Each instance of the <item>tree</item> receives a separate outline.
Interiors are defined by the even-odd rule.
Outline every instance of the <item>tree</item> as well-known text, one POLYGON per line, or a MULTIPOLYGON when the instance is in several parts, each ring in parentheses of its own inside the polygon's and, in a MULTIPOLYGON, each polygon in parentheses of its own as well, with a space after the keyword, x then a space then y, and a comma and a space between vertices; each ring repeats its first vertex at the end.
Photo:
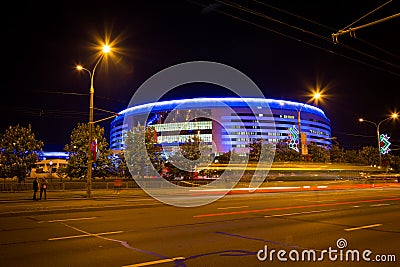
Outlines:
POLYGON ((162 161, 161 148, 157 144, 157 135, 156 131, 154 127, 147 127, 138 125, 127 132, 125 138, 125 150, 124 154, 125 160, 131 174, 134 175, 139 175, 142 179, 145 174, 155 174, 151 167, 154 167, 155 171, 159 173, 161 172, 163 160, 162 161))
POLYGON ((269 143, 267 143, 261 138, 257 139, 253 139, 253 140, 249 145, 250 150, 249 151, 249 161, 258 162, 272 162, 274 158, 275 154, 275 146, 269 143))
POLYGON ((146 126, 145 138, 146 150, 152 164, 155 169, 158 173, 161 173, 163 165, 162 151, 162 147, 158 145, 157 138, 157 132, 154 126, 148 126, 147 128, 146 126))
POLYGON ((394 172, 399 173, 400 171, 400 156, 392 155, 388 154, 390 155, 387 155, 389 162, 390 166, 393 170, 394 172))
POLYGON ((222 154, 217 157, 218 161, 218 163, 224 164, 235 163, 240 163, 240 159, 241 161, 239 154, 234 151, 236 150, 231 150, 233 151, 229 151, 222 154))
POLYGON ((262 147, 262 139, 253 139, 251 143, 249 145, 249 161, 255 161, 255 162, 259 161, 260 156, 262 147))
POLYGON ((195 136, 189 138, 184 142, 179 145, 180 153, 175 153, 168 158, 168 159, 172 165, 171 169, 172 173, 177 176, 182 175, 190 179, 194 179, 194 174, 197 168, 204 164, 208 165, 211 161, 211 150, 201 139, 198 135, 193 135, 195 136))
POLYGON ((108 169, 110 175, 127 178, 132 178, 132 177, 128 168, 125 157, 125 153, 123 150, 122 152, 114 154, 110 157, 111 161, 110 167, 108 169))
POLYGON ((367 146, 362 148, 359 153, 359 157, 361 161, 362 164, 371 165, 379 165, 379 153, 377 148, 371 146, 367 146))
POLYGON ((352 149, 350 150, 345 150, 344 153, 344 158, 346 163, 359 164, 360 162, 359 154, 357 150, 352 149))
POLYGON ((310 154, 310 158, 312 162, 329 162, 330 160, 330 156, 329 152, 326 148, 319 146, 314 143, 310 143, 308 146, 308 153, 310 154))
POLYGON ((288 147, 288 143, 286 142, 278 142, 276 145, 275 161, 280 162, 295 161, 299 161, 300 159, 300 153, 288 147))
POLYGON ((38 152, 43 148, 43 142, 35 138, 35 134, 32 131, 31 125, 29 123, 28 127, 23 127, 19 125, 8 127, 4 133, 0 135, 0 174, 5 177, 12 177, 17 176, 19 182, 24 181, 28 173, 35 165, 38 160, 38 152))
MULTIPOLYGON (((65 151, 69 153, 69 158, 67 166, 60 169, 60 173, 71 178, 84 178, 87 173, 89 143, 89 133, 88 124, 80 123, 72 130, 70 138, 70 143, 65 145, 65 151)), ((94 162, 93 167, 93 177, 104 177, 108 175, 108 171, 107 168, 111 165, 110 155, 110 151, 108 147, 108 143, 104 136, 104 128, 98 125, 95 125, 94 130, 93 139, 97 141, 97 146, 98 150, 97 154, 97 158, 94 162)))
POLYGON ((337 145, 332 145, 331 149, 329 150, 330 156, 330 161, 333 163, 341 163, 345 162, 345 153, 343 148, 341 148, 337 145))

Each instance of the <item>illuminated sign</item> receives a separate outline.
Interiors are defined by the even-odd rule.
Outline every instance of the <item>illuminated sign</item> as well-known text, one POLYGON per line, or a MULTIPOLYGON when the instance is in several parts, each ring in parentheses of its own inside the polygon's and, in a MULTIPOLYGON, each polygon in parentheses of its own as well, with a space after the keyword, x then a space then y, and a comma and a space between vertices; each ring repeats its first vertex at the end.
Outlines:
POLYGON ((298 144, 299 140, 299 133, 298 129, 294 126, 292 126, 292 127, 288 129, 289 140, 288 145, 289 148, 294 150, 298 152, 299 152, 298 144))
POLYGON ((389 138, 391 138, 386 135, 388 134, 381 134, 380 137, 380 153, 384 155, 385 154, 386 154, 390 151, 389 146, 392 144, 389 142, 389 138))

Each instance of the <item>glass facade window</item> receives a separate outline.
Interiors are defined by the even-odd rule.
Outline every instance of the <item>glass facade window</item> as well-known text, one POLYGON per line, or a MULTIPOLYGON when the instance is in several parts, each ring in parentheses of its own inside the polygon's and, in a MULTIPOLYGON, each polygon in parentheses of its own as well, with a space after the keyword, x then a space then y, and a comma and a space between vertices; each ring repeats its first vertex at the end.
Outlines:
MULTIPOLYGON (((159 136, 157 137, 157 141, 162 144, 165 143, 165 144, 178 143, 182 143, 186 142, 189 138, 192 138, 196 135, 192 134, 194 135, 165 135, 159 136)), ((212 134, 200 134, 199 137, 204 143, 210 143, 212 140, 212 134)))
POLYGON ((212 121, 201 121, 197 122, 180 122, 170 123, 160 124, 150 125, 155 128, 156 131, 160 133, 164 132, 175 131, 180 131, 197 130, 212 129, 212 121))

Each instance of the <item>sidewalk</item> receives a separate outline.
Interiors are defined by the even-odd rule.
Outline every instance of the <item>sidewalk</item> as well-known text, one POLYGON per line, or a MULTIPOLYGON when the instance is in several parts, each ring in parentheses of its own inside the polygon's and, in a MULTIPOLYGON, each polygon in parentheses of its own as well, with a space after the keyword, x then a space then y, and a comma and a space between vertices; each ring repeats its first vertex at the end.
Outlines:
MULTIPOLYGON (((118 195, 114 190, 108 189, 92 189, 91 194, 91 199, 95 200, 98 199, 108 198, 135 197, 139 197, 147 195, 142 189, 138 188, 139 189, 122 189, 118 195)), ((80 199, 88 199, 86 190, 47 190, 47 200, 57 200, 80 199)), ((5 201, 18 200, 22 201, 23 200, 32 201, 33 191, 23 191, 21 192, 0 192, 0 203, 5 201)), ((39 191, 37 195, 39 197, 40 193, 39 191)), ((44 199, 41 200, 44 201, 44 199)))
MULTIPOLYGON (((166 205, 151 197, 144 191, 139 188, 134 189, 123 189, 118 193, 113 190, 107 189, 96 189, 91 191, 91 198, 87 198, 87 192, 82 190, 47 191, 47 200, 42 199, 38 201, 32 200, 33 191, 15 192, 0 192, 0 217, 18 216, 27 215, 39 215, 55 213, 72 213, 81 211, 100 210, 114 210, 131 208, 132 209, 149 206, 160 205, 166 205)), ((229 195, 240 194, 269 193, 333 190, 353 190, 389 188, 400 188, 400 183, 396 181, 386 181, 382 180, 372 181, 347 181, 339 180, 337 181, 314 181, 280 182, 271 182, 265 183, 258 188, 238 187, 230 189, 206 189, 195 187, 188 188, 192 197, 199 196, 209 195, 217 193, 220 194, 222 190, 229 195)))
POLYGON ((101 210, 114 210, 130 208, 135 208, 160 204, 159 202, 150 197, 140 189, 131 189, 127 190, 123 190, 118 194, 111 190, 92 190, 91 199, 87 198, 86 191, 81 190, 77 191, 72 190, 66 191, 47 191, 47 200, 32 200, 33 192, 0 192, 0 217, 21 216, 32 215, 30 216, 39 215, 61 213, 73 213, 82 211, 101 210))
MULTIPOLYGON (((385 187, 400 187, 400 183, 395 180, 332 180, 328 181, 275 181, 265 182, 257 188, 249 188, 247 184, 238 184, 234 189, 217 189, 203 190, 203 187, 187 187, 192 191, 198 191, 205 192, 220 190, 226 191, 230 194, 239 193, 276 192, 299 191, 331 190, 348 189, 359 189, 385 187)), ((148 197, 147 193, 142 188, 123 188, 118 193, 112 189, 92 189, 90 200, 96 200, 114 198, 131 198, 148 197)), ((88 199, 86 190, 47 190, 47 200, 68 200, 72 199, 81 200, 88 199)), ((5 201, 20 200, 32 201, 33 191, 29 189, 28 191, 14 192, 0 192, 0 204, 5 201)))

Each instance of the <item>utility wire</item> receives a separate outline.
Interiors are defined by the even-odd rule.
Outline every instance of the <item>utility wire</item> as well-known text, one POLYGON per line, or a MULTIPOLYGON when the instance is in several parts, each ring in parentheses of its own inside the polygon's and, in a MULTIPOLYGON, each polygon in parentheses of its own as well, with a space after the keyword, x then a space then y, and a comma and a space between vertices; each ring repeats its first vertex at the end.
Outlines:
MULTIPOLYGON (((259 4, 278 11, 292 16, 302 20, 321 27, 334 32, 339 31, 336 29, 328 26, 301 16, 276 7, 257 0, 252 0, 255 2, 259 4)), ((396 57, 399 58, 399 56, 395 54, 373 44, 365 40, 358 38, 356 39, 359 40, 359 41, 375 49, 392 57, 396 57)), ((392 1, 393 0, 390 0, 388 3, 392 1)))
POLYGON ((338 44, 338 36, 348 33, 350 33, 350 37, 355 37, 355 31, 360 29, 374 25, 400 16, 400 13, 392 15, 388 17, 375 21, 359 26, 354 28, 350 28, 352 25, 358 22, 364 18, 368 16, 391 2, 393 0, 389 0, 389 1, 385 3, 368 13, 352 23, 344 28, 332 34, 332 38, 334 43, 338 44))
POLYGON ((273 6, 257 0, 252 0, 255 2, 264 6, 266 6, 272 9, 274 9, 283 13, 288 14, 292 16, 300 19, 311 23, 327 29, 331 31, 335 31, 336 29, 333 28, 322 24, 309 19, 287 11, 273 6))
MULTIPOLYGON (((260 17, 266 19, 270 20, 294 29, 321 39, 328 42, 331 42, 331 39, 322 35, 313 32, 296 26, 290 24, 271 17, 250 9, 229 1, 226 1, 216 0, 216 2, 241 10, 260 17)), ((380 59, 374 56, 368 54, 362 51, 356 49, 352 47, 344 45, 340 45, 348 49, 358 53, 364 56, 369 57, 373 59, 382 63, 387 64, 393 67, 398 68, 400 69, 400 66, 391 63, 380 59)), ((396 75, 400 76, 400 73, 396 75)))
MULTIPOLYGON (((311 43, 275 30, 251 21, 242 18, 232 14, 225 11, 220 10, 216 9, 215 12, 220 13, 224 15, 240 21, 245 22, 252 25, 272 32, 285 37, 305 44, 325 51, 342 57, 355 62, 383 71, 396 76, 400 77, 400 73, 395 72, 375 65, 369 63, 334 51, 311 43)), ((350 47, 344 46, 347 48, 355 51, 364 55, 372 58, 376 60, 379 60, 378 58, 374 57, 363 52, 350 47)), ((331 42, 329 38, 321 36, 317 34, 312 33, 312 34, 330 42, 331 42)), ((397 68, 400 68, 400 66, 395 65, 385 61, 380 60, 384 63, 391 65, 397 68)), ((206 6, 193 1, 189 1, 204 7, 206 6)), ((297 27, 299 31, 306 32, 310 32, 299 28, 297 27)), ((223 1, 216 1, 219 2, 223 5, 223 1)), ((291 25, 287 24, 293 27, 295 27, 291 25)), ((280 20, 275 20, 278 21, 280 20)))
POLYGON ((389 0, 389 1, 383 4, 370 12, 358 19, 352 23, 345 27, 341 30, 339 31, 343 31, 347 29, 364 18, 368 16, 378 10, 391 2, 393 1, 391 0, 389 0))
POLYGON ((337 32, 337 33, 332 34, 332 36, 334 43, 338 43, 338 36, 341 35, 348 33, 353 37, 355 37, 355 31, 360 29, 374 25, 397 17, 400 17, 400 13, 398 13, 388 17, 375 21, 359 26, 354 28, 350 28, 346 30, 342 30, 337 32))
MULTIPOLYGON (((85 120, 89 115, 89 111, 66 110, 54 109, 38 108, 15 106, 10 107, 2 105, 0 108, 3 112, 14 112, 18 114, 22 114, 30 117, 39 118, 67 119, 74 120, 85 120)), ((68 92, 58 91, 36 90, 35 92, 47 94, 71 95, 74 96, 88 96, 89 94, 82 93, 68 92)), ((95 109, 99 111, 113 114, 114 117, 119 113, 95 107, 95 109)), ((110 100, 110 98, 104 97, 99 96, 99 98, 110 100)), ((102 121, 106 119, 102 119, 98 121, 102 121)))
MULTIPOLYGON (((67 95, 84 96, 89 96, 89 94, 87 93, 81 93, 69 92, 59 91, 41 90, 37 90, 35 91, 39 93, 50 94, 54 94, 67 95)), ((103 96, 99 96, 97 93, 95 96, 95 98, 101 99, 108 100, 115 102, 126 104, 126 101, 124 101, 117 99, 112 98, 103 96)))
POLYGON ((89 96, 89 94, 85 93, 68 92, 57 91, 41 90, 37 90, 35 91, 39 93, 52 94, 56 94, 67 95, 84 96, 89 96))
POLYGON ((95 110, 104 111, 102 112, 110 113, 114 115, 118 115, 120 114, 112 111, 111 111, 99 108, 94 107, 95 110))
POLYGON ((376 138, 376 136, 374 135, 372 136, 368 135, 364 135, 349 133, 339 132, 335 132, 335 134, 345 135, 349 136, 360 137, 372 138, 376 138))

